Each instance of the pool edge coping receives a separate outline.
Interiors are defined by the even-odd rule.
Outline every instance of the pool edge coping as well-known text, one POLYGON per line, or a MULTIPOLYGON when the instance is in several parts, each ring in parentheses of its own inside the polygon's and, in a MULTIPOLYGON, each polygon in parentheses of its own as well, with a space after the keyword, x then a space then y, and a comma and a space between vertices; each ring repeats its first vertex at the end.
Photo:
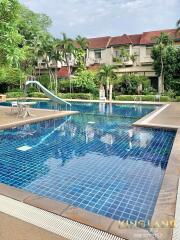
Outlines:
MULTIPOLYGON (((51 115, 44 116, 29 118, 23 118, 19 121, 6 124, 1 124, 0 126, 0 130, 4 130, 16 127, 21 126, 28 124, 38 123, 39 122, 46 121, 54 119, 62 118, 71 115, 77 114, 80 112, 76 111, 56 111, 48 109, 45 109, 45 111, 52 113, 52 112, 55 114, 51 115)), ((36 108, 38 109, 32 109, 35 111, 44 111, 44 109, 36 108)), ((0 106, 0 107, 4 108, 8 108, 11 109, 11 107, 7 106, 0 106)))
POLYGON ((164 104, 158 108, 141 118, 137 120, 137 121, 132 124, 133 126, 138 127, 153 128, 168 129, 172 130, 176 130, 180 129, 180 127, 179 125, 169 124, 162 124, 154 123, 150 123, 151 121, 152 120, 168 107, 172 104, 170 103, 166 103, 168 104, 164 104))
MULTIPOLYGON (((168 102, 152 101, 127 101, 111 100, 113 101, 107 100, 101 100, 79 99, 62 99, 64 100, 72 102, 93 103, 101 103, 124 104, 128 104, 149 105, 162 105, 170 103, 172 103, 173 102, 168 102)), ((50 99, 48 98, 29 97, 21 97, 19 98, 6 98, 6 101, 13 101, 18 99, 18 100, 22 99, 31 100, 48 101, 50 101, 50 99)), ((1 100, 0 102, 2 102, 1 100)))

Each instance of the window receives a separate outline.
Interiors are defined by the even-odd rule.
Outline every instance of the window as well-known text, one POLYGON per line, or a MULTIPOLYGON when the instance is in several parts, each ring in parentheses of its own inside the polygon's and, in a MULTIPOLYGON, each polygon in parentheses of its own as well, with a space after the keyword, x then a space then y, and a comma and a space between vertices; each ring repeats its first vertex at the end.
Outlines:
POLYGON ((133 49, 133 53, 135 56, 139 56, 140 54, 140 49, 139 48, 135 48, 133 49))
POLYGON ((101 59, 101 51, 99 49, 98 51, 94 51, 95 55, 95 59, 98 60, 96 59, 101 59))
POLYGON ((150 57, 151 55, 152 47, 146 47, 146 56, 150 57))
POLYGON ((124 62, 128 61, 129 59, 129 48, 125 47, 121 47, 123 48, 115 49, 114 50, 114 55, 113 53, 114 59, 115 60, 117 60, 118 59, 124 62))
POLYGON ((120 57, 120 53, 119 48, 117 51, 117 48, 114 52, 114 56, 115 58, 119 58, 120 57))

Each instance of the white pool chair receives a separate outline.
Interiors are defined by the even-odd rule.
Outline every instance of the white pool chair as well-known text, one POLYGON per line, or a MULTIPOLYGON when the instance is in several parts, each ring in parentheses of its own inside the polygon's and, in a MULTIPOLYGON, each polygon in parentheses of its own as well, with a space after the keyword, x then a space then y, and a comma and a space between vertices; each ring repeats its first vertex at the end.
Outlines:
POLYGON ((14 112, 18 111, 18 102, 17 101, 13 101, 12 103, 11 101, 11 112, 13 112, 16 111, 14 112))

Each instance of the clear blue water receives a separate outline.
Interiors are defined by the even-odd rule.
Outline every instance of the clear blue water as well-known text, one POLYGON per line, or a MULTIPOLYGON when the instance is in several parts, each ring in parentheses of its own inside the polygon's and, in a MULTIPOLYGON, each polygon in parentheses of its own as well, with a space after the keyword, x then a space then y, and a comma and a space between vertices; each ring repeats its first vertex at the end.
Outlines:
MULTIPOLYGON (((118 105, 83 103, 72 103, 72 109, 80 111, 79 114, 57 119, 30 125, 29 124, 0 132, 0 182, 35 193, 42 196, 65 202, 92 212, 112 218, 116 220, 150 220, 152 216, 163 178, 174 139, 175 132, 171 131, 156 129, 138 128, 132 127, 132 123, 141 117, 155 109, 155 106, 129 105, 118 105), (128 130, 133 129, 133 137, 129 138, 128 130), (28 147, 27 151, 22 151, 21 147, 28 147)), ((52 107, 50 102, 39 102, 36 107, 47 108, 52 107)))

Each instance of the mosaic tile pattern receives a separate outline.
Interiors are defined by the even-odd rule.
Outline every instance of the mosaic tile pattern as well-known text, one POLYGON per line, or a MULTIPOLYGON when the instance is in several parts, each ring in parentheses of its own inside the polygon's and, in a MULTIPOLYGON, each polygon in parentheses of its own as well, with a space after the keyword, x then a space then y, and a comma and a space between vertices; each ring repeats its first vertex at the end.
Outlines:
POLYGON ((149 220, 152 215, 167 164, 168 159, 175 135, 174 131, 138 128, 132 128, 132 123, 138 118, 147 113, 153 110, 153 106, 147 107, 138 105, 132 110, 133 105, 128 109, 128 105, 120 106, 116 105, 110 110, 110 106, 105 106, 105 111, 101 111, 103 106, 82 104, 77 104, 76 107, 84 113, 56 120, 52 120, 3 131, 0 132, 0 182, 36 193, 43 196, 62 201, 87 210, 118 220, 149 220), (133 131, 133 137, 129 138, 129 130, 133 131), (86 109, 91 107, 91 112, 86 109), (18 149, 24 149, 24 152, 18 149), (130 117, 126 117, 128 113, 130 117))

